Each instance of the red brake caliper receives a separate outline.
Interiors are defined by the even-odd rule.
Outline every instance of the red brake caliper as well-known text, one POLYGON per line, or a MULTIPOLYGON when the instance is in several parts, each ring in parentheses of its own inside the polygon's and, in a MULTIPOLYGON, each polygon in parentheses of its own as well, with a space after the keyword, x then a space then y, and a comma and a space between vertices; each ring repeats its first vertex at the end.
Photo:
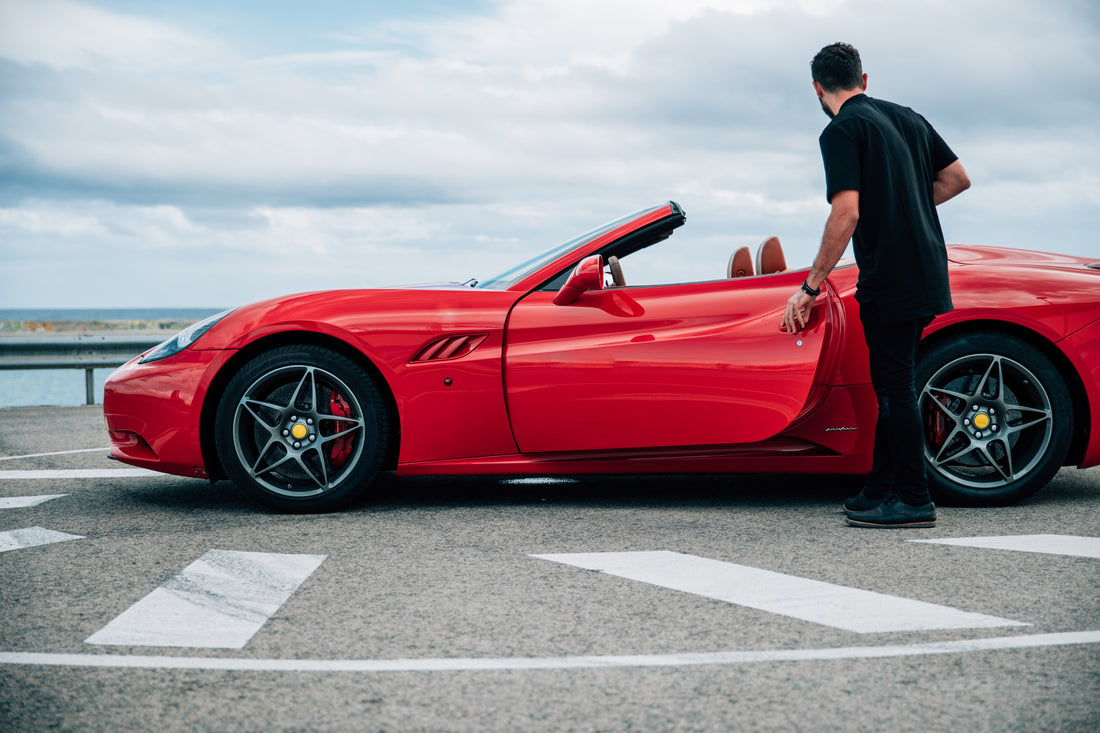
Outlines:
MULTIPOLYGON (((353 433, 333 440, 330 456, 331 465, 335 468, 340 468, 347 460, 352 453, 354 440, 353 433)), ((341 417, 351 417, 351 412, 343 398, 337 392, 332 392, 330 400, 331 415, 341 417)), ((336 421, 335 426, 335 432, 338 433, 351 427, 351 423, 336 421)))
MULTIPOLYGON (((943 410, 930 408, 927 418, 927 425, 933 447, 940 448, 946 439, 950 430, 950 426, 943 410)), ((947 401, 945 397, 936 397, 935 400, 946 407, 947 401)))

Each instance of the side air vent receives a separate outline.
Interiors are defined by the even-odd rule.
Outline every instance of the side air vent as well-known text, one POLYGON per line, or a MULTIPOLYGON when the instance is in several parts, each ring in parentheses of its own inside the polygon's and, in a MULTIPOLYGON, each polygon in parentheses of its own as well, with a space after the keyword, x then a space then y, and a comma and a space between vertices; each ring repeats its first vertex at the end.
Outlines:
POLYGON ((1100 270, 1100 262, 1095 262, 1087 265, 1085 266, 1091 269, 1093 269, 1100 270))
POLYGON ((488 334, 468 334, 464 335, 454 335, 438 338, 432 341, 423 348, 411 359, 410 363, 418 363, 458 359, 471 353, 488 338, 488 334))

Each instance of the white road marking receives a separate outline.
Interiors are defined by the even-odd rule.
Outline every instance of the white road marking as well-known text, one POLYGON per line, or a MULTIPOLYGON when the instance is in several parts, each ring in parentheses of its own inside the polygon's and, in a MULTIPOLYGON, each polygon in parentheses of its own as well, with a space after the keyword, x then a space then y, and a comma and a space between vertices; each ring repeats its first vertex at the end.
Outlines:
POLYGON ((169 476, 163 473, 140 468, 127 468, 125 469, 65 469, 43 470, 0 470, 0 480, 37 480, 41 479, 56 480, 86 478, 123 478, 169 476))
POLYGON ((280 659, 99 654, 61 654, 18 652, 0 652, 0 664, 108 668, 215 670, 281 672, 416 672, 560 670, 567 669, 663 667, 873 659, 954 654, 1093 644, 1100 643, 1100 630, 1093 630, 896 645, 838 647, 830 648, 678 653, 674 654, 539 657, 381 659, 280 659))
POLYGON ((44 545, 83 538, 84 537, 46 529, 39 527, 27 528, 0 532, 0 552, 44 545))
POLYGON ((14 460, 21 459, 72 454, 97 452, 101 452, 105 454, 109 452, 110 448, 95 448, 91 449, 84 449, 59 451, 11 456, 0 456, 0 461, 14 460))
POLYGON ((1092 558, 1100 558, 1100 538, 1066 535, 1041 534, 1039 535, 1028 535, 956 538, 923 540, 910 540, 910 542, 917 542, 979 548, 1050 554, 1092 558))
POLYGON ((326 555, 282 554, 211 550, 170 580, 124 612, 86 640, 88 644, 242 649, 251 638, 325 559, 326 555))
POLYGON ((58 495, 46 495, 15 497, 0 498, 0 509, 23 508, 36 506, 56 498, 61 498, 68 494, 60 494, 58 495))
POLYGON ((857 633, 875 633, 943 629, 982 628, 1031 625, 1025 623, 933 604, 675 552, 654 551, 648 552, 550 554, 532 556, 710 598, 857 633))

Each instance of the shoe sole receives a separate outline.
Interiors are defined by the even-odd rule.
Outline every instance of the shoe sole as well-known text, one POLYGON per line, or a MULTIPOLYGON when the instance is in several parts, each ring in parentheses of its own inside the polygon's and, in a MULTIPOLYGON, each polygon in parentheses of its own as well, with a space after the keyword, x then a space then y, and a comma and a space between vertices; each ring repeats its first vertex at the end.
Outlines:
POLYGON ((848 525, 858 527, 881 528, 932 528, 936 526, 936 519, 908 522, 895 522, 891 523, 883 522, 874 522, 858 520, 854 520, 850 517, 846 517, 846 521, 848 525))

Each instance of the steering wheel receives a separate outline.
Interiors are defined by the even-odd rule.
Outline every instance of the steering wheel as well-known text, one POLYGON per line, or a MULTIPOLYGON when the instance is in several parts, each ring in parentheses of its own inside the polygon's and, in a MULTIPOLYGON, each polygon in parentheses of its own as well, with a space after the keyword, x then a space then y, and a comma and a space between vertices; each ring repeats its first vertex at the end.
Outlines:
POLYGON ((614 287, 625 287, 625 280, 619 260, 616 256, 610 256, 607 261, 611 272, 614 287))

